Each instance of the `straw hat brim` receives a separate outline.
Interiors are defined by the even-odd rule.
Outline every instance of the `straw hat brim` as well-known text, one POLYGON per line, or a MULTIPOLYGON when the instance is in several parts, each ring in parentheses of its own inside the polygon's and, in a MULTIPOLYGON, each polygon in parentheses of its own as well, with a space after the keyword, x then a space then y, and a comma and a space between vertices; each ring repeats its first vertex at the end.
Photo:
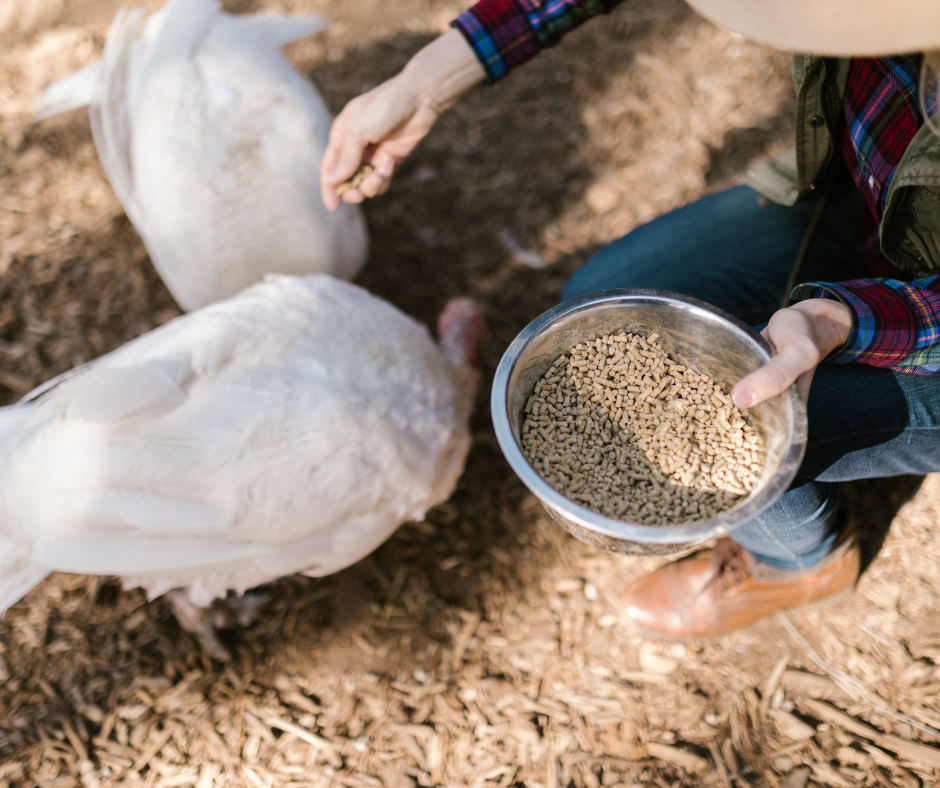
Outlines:
POLYGON ((702 15, 719 25, 760 43, 797 53, 838 56, 865 56, 900 54, 940 49, 940 0, 687 0, 688 4, 702 15))

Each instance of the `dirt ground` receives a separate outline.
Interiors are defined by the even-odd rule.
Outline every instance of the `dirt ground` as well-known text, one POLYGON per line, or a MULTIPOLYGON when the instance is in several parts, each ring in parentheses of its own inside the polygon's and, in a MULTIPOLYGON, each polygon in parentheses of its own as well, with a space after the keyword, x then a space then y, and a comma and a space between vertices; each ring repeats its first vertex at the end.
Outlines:
MULTIPOLYGON (((490 325, 468 466, 455 495, 420 523, 408 523, 368 559, 325 580, 286 578, 269 587, 272 599, 262 623, 231 635, 234 662, 213 664, 178 626, 166 606, 110 579, 55 574, 0 618, 0 786, 775 786, 929 786, 940 781, 940 641, 936 587, 940 475, 847 485, 845 496, 867 533, 871 563, 853 595, 826 606, 773 617, 722 640, 677 644, 645 639, 624 622, 616 597, 625 583, 663 559, 609 554, 575 540, 556 527, 505 464, 492 433, 487 406, 489 380, 503 350, 525 323, 556 302, 564 279, 596 248, 647 219, 739 178, 750 165, 786 145, 792 129, 788 57, 744 42, 698 19, 678 0, 629 4, 586 26, 496 87, 478 90, 447 115, 406 165, 387 194, 365 205, 373 252, 359 282, 429 324, 448 296, 469 293, 484 305, 490 325)), ((46 83, 97 57, 117 0, 2 0, 0 21, 0 403, 9 403, 57 372, 94 357, 178 314, 98 165, 83 111, 32 124, 29 103, 46 83)), ((454 0, 240 0, 224 4, 234 13, 265 9, 328 12, 331 29, 288 48, 291 59, 316 82, 333 109, 394 72, 463 7, 454 0)))

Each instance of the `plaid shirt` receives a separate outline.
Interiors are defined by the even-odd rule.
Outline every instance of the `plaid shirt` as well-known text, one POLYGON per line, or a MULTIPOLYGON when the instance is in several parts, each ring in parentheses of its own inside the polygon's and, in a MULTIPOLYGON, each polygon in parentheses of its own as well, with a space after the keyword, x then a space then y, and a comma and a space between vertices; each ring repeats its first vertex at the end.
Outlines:
POLYGON ((530 59, 542 49, 553 45, 567 32, 593 16, 608 11, 621 0, 482 0, 464 12, 452 23, 467 39, 483 66, 490 82, 495 82, 517 66, 530 59))
POLYGON ((810 297, 829 297, 842 301, 853 313, 853 329, 846 344, 826 361, 838 363, 858 363, 918 374, 940 374, 940 275, 911 281, 886 278, 853 280, 839 283, 807 283, 796 286, 790 297, 791 303, 810 297))
MULTIPOLYGON (((877 59, 857 58, 852 60, 843 101, 844 130, 841 142, 842 155, 857 186, 868 204, 868 230, 862 246, 877 250, 877 234, 889 186, 905 149, 923 122, 918 96, 919 57, 877 59)), ((853 331, 847 343, 828 360, 839 363, 858 363, 923 374, 940 374, 940 277, 934 276, 911 281, 889 278, 867 279, 836 283, 809 283, 798 286, 791 295, 791 302, 810 297, 829 297, 842 301, 853 312, 853 331)), ((893 270, 890 262, 880 255, 873 255, 869 270, 881 272, 893 270)))
MULTIPOLYGON (((891 278, 876 278, 837 283, 805 283, 793 289, 791 303, 808 297, 826 297, 840 300, 854 313, 853 330, 847 343, 827 360, 839 363, 857 363, 922 374, 940 374, 940 277, 936 276, 910 281, 891 278)), ((919 58, 853 59, 843 103, 845 123, 841 144, 842 154, 871 211, 869 248, 877 246, 877 230, 889 185, 904 150, 923 121, 917 98, 919 58)), ((480 0, 451 23, 467 38, 492 83, 545 48, 554 45, 562 35, 590 18, 613 8, 620 0, 480 0)), ((883 257, 872 261, 872 274, 893 269, 883 257)))
POLYGON ((852 60, 843 101, 843 114, 846 126, 842 139, 842 154, 857 186, 866 199, 874 219, 880 218, 892 177, 905 149, 922 122, 918 104, 917 83, 921 60, 916 57, 878 59, 860 58, 852 60))

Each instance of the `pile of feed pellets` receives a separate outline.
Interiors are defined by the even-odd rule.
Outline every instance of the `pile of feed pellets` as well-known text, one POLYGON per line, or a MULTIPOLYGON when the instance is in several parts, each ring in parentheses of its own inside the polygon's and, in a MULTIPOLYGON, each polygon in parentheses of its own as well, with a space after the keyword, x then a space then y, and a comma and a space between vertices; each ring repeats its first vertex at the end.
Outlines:
POLYGON ((644 524, 675 524, 708 519, 730 509, 743 496, 747 495, 760 477, 765 452, 762 438, 715 380, 682 364, 666 354, 656 333, 644 337, 625 331, 583 342, 559 357, 536 383, 524 409, 521 437, 522 451, 541 477, 568 498, 604 516, 644 524))

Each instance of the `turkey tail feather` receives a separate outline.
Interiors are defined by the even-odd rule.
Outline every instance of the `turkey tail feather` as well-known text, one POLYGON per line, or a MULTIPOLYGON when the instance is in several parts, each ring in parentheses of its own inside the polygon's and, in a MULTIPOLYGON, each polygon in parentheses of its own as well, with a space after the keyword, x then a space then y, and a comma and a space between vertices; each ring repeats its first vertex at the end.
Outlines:
POLYGON ((159 240, 149 231, 145 216, 136 199, 133 178, 134 166, 132 149, 133 125, 137 105, 146 88, 147 81, 165 64, 177 58, 187 58, 203 39, 220 15, 219 3, 214 0, 170 0, 162 10, 148 20, 141 31, 142 9, 124 10, 117 14, 110 28, 100 62, 102 73, 89 113, 91 130, 100 162, 110 183, 129 218, 143 238, 152 258, 158 259, 162 256, 159 240))
POLYGON ((275 48, 279 48, 289 43, 325 29, 329 25, 326 17, 315 15, 242 15, 226 17, 228 21, 238 29, 241 28, 248 34, 261 38, 275 48))
POLYGON ((147 22, 143 32, 139 26, 144 13, 139 9, 119 12, 110 27, 101 60, 102 76, 96 97, 90 108, 90 124, 99 158, 111 184, 135 225, 139 219, 133 198, 133 165, 131 143, 136 106, 148 81, 163 65, 176 59, 188 57, 205 36, 220 13, 216 0, 171 0, 161 11, 147 22))
POLYGON ((101 164, 113 189, 133 222, 138 218, 132 204, 133 195, 131 145, 131 110, 129 106, 129 72, 131 60, 131 48, 136 34, 135 29, 142 15, 140 11, 120 11, 112 23, 101 59, 102 76, 94 102, 90 105, 89 116, 92 134, 101 164))
MULTIPOLYGON (((146 85, 150 78, 166 64, 179 59, 189 60, 222 14, 218 0, 169 0, 160 12, 149 19, 145 30, 137 42, 133 42, 136 24, 131 25, 132 41, 139 49, 134 54, 134 58, 141 58, 139 65, 133 61, 135 80, 128 85, 128 110, 132 110, 142 87, 146 85)), ((105 53, 111 42, 113 32, 109 32, 105 53)), ((124 31, 119 26, 116 38, 124 31)))
MULTIPOLYGON (((0 501, 0 530, 0 614, 16 602, 44 578, 50 571, 33 562, 31 548, 4 535, 4 531, 9 534, 14 526, 0 501)), ((29 419, 31 407, 17 405, 0 408, 0 464, 9 468, 9 457, 16 455, 17 444, 24 432, 24 422, 29 419)))
POLYGON ((100 72, 100 64, 96 61, 50 85, 39 95, 34 104, 33 111, 35 120, 40 120, 79 108, 90 106, 93 101, 100 72))
POLYGON ((35 564, 31 560, 31 552, 29 548, 0 536, 0 615, 18 601, 49 574, 48 570, 35 564))

